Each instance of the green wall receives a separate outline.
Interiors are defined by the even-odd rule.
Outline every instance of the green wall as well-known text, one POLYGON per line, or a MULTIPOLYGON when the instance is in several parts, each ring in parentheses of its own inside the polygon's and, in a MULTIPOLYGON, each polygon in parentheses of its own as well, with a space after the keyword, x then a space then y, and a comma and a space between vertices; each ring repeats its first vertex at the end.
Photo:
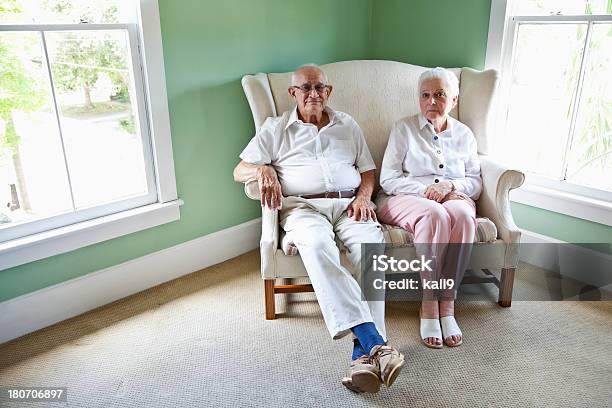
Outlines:
MULTIPOLYGON (((179 197, 185 201, 179 221, 168 224, 0 272, 0 302, 181 243, 259 217, 259 206, 244 197, 241 186, 232 180, 232 171, 239 153, 253 134, 251 115, 240 85, 241 75, 257 72, 285 72, 305 63, 323 63, 354 59, 389 59, 429 66, 467 66, 483 68, 490 6, 489 0, 311 0, 307 3, 295 0, 185 0, 181 1, 159 0, 175 165, 179 197)), ((563 240, 575 242, 611 242, 612 228, 514 203, 513 208, 518 226, 563 240)))
POLYGON ((371 0, 309 0, 307 8, 301 0, 185 0, 179 1, 159 0, 167 85, 178 195, 185 203, 181 210, 181 220, 175 222, 0 272, 0 302, 8 299, 55 284, 181 243, 259 217, 259 205, 245 197, 241 186, 233 181, 232 172, 240 152, 254 133, 251 114, 240 84, 243 74, 259 72, 285 72, 305 63, 326 63, 335 61, 367 58, 371 4, 371 0))
POLYGON ((518 203, 511 203, 513 215, 517 224, 522 228, 558 239, 564 241, 574 243, 608 243, 612 248, 612 227, 597 223, 541 209, 518 203))
POLYGON ((430 66, 459 67, 468 66, 481 69, 484 65, 490 7, 490 0, 374 0, 372 19, 371 52, 372 58, 394 60, 419 65, 430 66))

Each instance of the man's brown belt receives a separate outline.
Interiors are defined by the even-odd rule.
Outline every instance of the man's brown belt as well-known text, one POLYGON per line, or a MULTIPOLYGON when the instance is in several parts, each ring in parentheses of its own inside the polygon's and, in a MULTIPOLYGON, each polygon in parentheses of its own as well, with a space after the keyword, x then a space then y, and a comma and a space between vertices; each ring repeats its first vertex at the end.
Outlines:
POLYGON ((342 191, 328 192, 323 193, 307 195, 300 195, 299 197, 308 199, 327 198, 350 198, 354 197, 356 193, 355 190, 346 190, 342 191))

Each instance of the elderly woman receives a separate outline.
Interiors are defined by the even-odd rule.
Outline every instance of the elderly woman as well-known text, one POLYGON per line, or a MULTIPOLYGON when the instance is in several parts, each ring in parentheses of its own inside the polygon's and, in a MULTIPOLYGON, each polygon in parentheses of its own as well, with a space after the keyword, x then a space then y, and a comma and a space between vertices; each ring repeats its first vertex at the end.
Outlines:
MULTIPOLYGON (((380 184, 385 194, 380 194, 377 200, 379 220, 385 223, 399 226, 413 233, 417 254, 435 258, 433 280, 442 277, 455 279, 454 290, 435 294, 424 291, 421 312, 420 333, 425 345, 432 348, 442 348, 442 341, 450 348, 462 344, 462 334, 454 317, 454 301, 457 287, 462 279, 476 231, 475 200, 479 197, 482 187, 476 141, 470 129, 464 124, 449 116, 449 112, 456 106, 459 94, 458 81, 454 74, 442 68, 435 68, 422 73, 418 83, 420 114, 404 118, 394 124, 384 157, 380 177, 380 184)), ((421 279, 433 278, 422 274, 421 279)))

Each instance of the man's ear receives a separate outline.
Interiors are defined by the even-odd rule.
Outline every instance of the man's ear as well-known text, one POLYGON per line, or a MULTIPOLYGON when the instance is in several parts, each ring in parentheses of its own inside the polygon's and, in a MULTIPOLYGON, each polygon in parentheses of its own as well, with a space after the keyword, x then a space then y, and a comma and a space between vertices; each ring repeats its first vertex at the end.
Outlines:
POLYGON ((332 85, 328 85, 328 98, 330 97, 333 89, 333 86, 332 85))
POLYGON ((452 102, 453 103, 452 108, 456 107, 456 106, 458 102, 459 95, 457 95, 453 97, 452 102))
POLYGON ((296 96, 295 97, 296 89, 292 87, 289 87, 288 90, 289 95, 295 100, 296 96))

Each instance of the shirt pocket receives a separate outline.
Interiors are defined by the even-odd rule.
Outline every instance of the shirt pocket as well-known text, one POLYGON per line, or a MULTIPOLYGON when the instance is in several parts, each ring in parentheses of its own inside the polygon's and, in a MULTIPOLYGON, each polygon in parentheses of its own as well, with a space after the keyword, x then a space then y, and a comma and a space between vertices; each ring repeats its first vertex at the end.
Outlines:
POLYGON ((329 145, 330 149, 328 157, 333 162, 340 162, 349 164, 354 165, 356 158, 356 150, 353 141, 348 139, 330 139, 330 143, 329 145))

